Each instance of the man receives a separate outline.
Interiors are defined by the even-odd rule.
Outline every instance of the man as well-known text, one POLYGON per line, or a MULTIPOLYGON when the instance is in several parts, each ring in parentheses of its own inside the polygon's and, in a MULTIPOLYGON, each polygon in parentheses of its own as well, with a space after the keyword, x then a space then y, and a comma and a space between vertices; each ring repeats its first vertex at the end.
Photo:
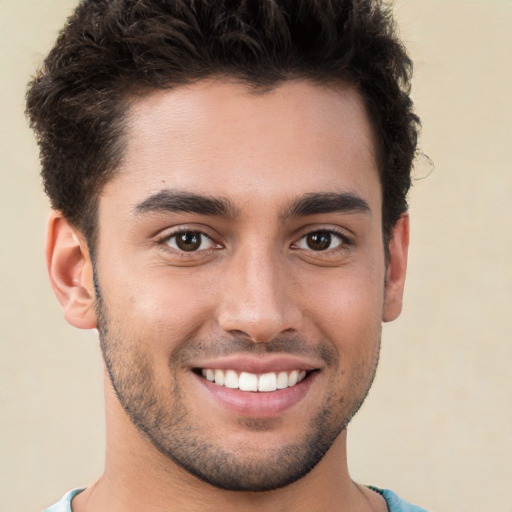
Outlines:
POLYGON ((350 479, 346 459, 346 427, 368 393, 377 367, 382 321, 393 321, 400 313, 408 249, 407 194, 419 123, 407 93, 411 64, 396 36, 388 10, 372 0, 307 1, 84 0, 73 14, 27 94, 28 113, 40 144, 45 186, 53 207, 48 226, 47 261, 51 282, 67 321, 78 328, 98 328, 106 372, 107 453, 104 475, 91 488, 73 490, 49 511, 290 511, 420 511, 389 491, 361 486, 350 479))

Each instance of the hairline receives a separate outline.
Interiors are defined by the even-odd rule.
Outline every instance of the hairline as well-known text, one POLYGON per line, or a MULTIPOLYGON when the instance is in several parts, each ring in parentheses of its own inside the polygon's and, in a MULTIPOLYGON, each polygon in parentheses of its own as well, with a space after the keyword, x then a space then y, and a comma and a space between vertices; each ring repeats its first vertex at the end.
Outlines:
MULTIPOLYGON (((130 115, 136 102, 151 95, 186 87, 205 82, 215 83, 221 81, 245 86, 248 92, 256 95, 269 93, 288 82, 306 82, 320 88, 339 92, 351 89, 356 93, 361 101, 368 122, 370 139, 372 146, 371 151, 374 159, 379 180, 381 199, 381 225, 386 262, 388 261, 390 234, 398 219, 389 223, 389 233, 386 228, 384 215, 385 205, 384 184, 382 180, 385 171, 381 145, 378 140, 377 127, 367 98, 350 76, 344 77, 337 77, 309 76, 303 73, 290 73, 282 79, 264 80, 259 81, 253 77, 247 77, 240 73, 228 72, 213 72, 199 77, 192 77, 186 81, 174 83, 170 80, 167 85, 163 86, 140 84, 126 84, 119 86, 120 93, 117 105, 119 133, 116 143, 116 157, 109 160, 115 161, 110 170, 102 179, 98 188, 93 187, 94 191, 78 223, 74 223, 68 219, 84 236, 87 243, 91 259, 95 258, 99 236, 99 219, 98 215, 100 199, 105 186, 116 177, 121 170, 129 138, 130 115)), ((400 213, 406 213, 407 209, 400 213)))

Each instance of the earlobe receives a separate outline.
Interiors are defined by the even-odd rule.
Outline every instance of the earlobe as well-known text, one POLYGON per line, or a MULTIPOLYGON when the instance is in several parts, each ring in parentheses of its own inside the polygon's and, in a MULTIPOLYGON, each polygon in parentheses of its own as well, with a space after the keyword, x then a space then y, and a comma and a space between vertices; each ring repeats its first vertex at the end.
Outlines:
POLYGON ((53 210, 50 215, 47 223, 46 256, 47 268, 53 290, 61 305, 66 320, 73 326, 84 329, 91 329, 96 327, 97 323, 95 308, 95 300, 92 265, 86 243, 79 231, 74 228, 60 212, 53 210))
POLYGON ((385 293, 383 315, 383 321, 388 322, 397 318, 401 311, 406 272, 409 241, 409 217, 407 213, 404 213, 397 222, 393 229, 389 245, 389 260, 386 272, 386 276, 385 293))

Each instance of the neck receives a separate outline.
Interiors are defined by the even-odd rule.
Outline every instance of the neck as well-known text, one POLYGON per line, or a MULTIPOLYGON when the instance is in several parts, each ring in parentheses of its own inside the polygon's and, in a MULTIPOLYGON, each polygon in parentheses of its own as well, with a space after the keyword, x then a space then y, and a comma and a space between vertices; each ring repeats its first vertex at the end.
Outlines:
POLYGON ((185 471, 166 456, 159 452, 143 434, 133 425, 119 403, 109 383, 106 384, 107 445, 105 470, 98 482, 73 499, 73 512, 96 512, 102 510, 113 512, 176 511, 229 512, 243 510, 247 512, 266 510, 270 512, 357 511, 369 511, 368 496, 371 492, 358 486, 351 480, 348 472, 346 454, 346 431, 341 433, 323 458, 311 472, 292 484, 272 491, 258 492, 228 491, 211 486, 185 471))

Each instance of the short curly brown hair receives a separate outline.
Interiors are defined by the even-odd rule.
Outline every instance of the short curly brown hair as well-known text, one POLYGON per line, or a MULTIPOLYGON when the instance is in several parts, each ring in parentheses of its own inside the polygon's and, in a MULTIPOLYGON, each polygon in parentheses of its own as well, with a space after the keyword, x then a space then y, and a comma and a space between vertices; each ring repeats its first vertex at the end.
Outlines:
POLYGON ((272 88, 287 79, 304 78, 323 83, 346 83, 355 87, 363 97, 374 129, 383 195, 383 232, 386 243, 395 223, 407 207, 406 196, 411 184, 410 173, 416 149, 419 120, 414 113, 409 95, 412 64, 397 35, 389 7, 378 0, 82 0, 68 21, 40 70, 30 84, 27 94, 27 113, 40 145, 43 181, 52 205, 83 232, 92 248, 95 240, 97 201, 103 186, 115 172, 123 153, 124 116, 130 96, 148 88, 172 88, 214 75, 229 75, 256 87, 272 88))

